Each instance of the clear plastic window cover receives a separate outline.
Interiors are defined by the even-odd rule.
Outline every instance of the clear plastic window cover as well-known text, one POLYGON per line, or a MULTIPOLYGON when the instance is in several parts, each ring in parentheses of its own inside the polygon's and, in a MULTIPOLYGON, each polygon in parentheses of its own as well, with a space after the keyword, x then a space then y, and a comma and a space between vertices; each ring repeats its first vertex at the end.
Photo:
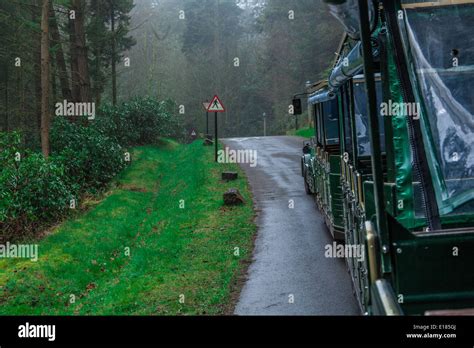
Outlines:
MULTIPOLYGON (((369 128, 369 119, 367 107, 367 100, 365 88, 365 84, 359 82, 354 84, 354 113, 357 138, 358 156, 371 156, 371 152, 369 128)), ((385 148, 384 120, 380 110, 379 119, 379 126, 381 146, 381 151, 384 152, 385 148)), ((382 94, 382 90, 381 81, 376 81, 377 106, 381 106, 382 94)))
POLYGON ((352 156, 353 152, 352 147, 352 136, 350 124, 349 114, 350 110, 349 105, 348 93, 347 88, 344 93, 342 95, 342 103, 343 107, 342 107, 344 119, 344 123, 345 151, 352 156))
POLYGON ((338 107, 337 99, 334 99, 323 103, 323 110, 326 134, 326 145, 332 145, 339 144, 339 130, 338 126, 339 122, 338 107))
POLYGON ((437 168, 442 190, 441 196, 447 212, 451 211, 474 197, 474 37, 472 31, 474 20, 474 4, 437 7, 425 9, 405 10, 406 28, 418 79, 419 89, 424 104, 423 125, 427 124, 425 130, 429 137, 427 148, 433 154, 428 158, 435 161, 433 168, 437 168))

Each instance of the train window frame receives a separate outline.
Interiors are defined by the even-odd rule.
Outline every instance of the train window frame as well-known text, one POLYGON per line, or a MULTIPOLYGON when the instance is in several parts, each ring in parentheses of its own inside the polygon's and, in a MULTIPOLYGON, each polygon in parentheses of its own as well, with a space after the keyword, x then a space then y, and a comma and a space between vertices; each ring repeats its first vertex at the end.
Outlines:
POLYGON ((318 105, 320 105, 321 114, 320 115, 320 121, 322 125, 322 148, 324 152, 326 148, 326 128, 324 122, 325 117, 324 102, 322 102, 318 105))
POLYGON ((318 147, 319 145, 320 133, 319 114, 319 104, 315 104, 315 117, 314 115, 315 123, 315 142, 318 147))
POLYGON ((324 126, 321 120, 323 109, 322 111, 321 103, 316 103, 317 108, 316 119, 318 127, 317 128, 317 135, 316 140, 317 146, 323 148, 324 146, 324 126))
POLYGON ((344 155, 347 154, 347 162, 351 162, 354 156, 352 124, 352 109, 351 86, 351 82, 347 81, 341 88, 340 95, 340 102, 341 106, 340 119, 342 123, 342 127, 340 127, 341 138, 342 142, 341 151, 344 155), (347 134, 349 131, 349 136, 347 134))
MULTIPOLYGON (((379 113, 379 125, 380 145, 381 153, 384 157, 387 152, 387 147, 386 126, 385 117, 381 113, 381 103, 384 102, 383 91, 383 85, 381 75, 379 72, 374 75, 376 85, 377 99, 377 109, 379 113)), ((356 120, 356 106, 354 103, 354 113, 353 117, 354 123, 353 123, 355 135, 356 135, 354 139, 355 145, 354 149, 355 151, 354 157, 357 164, 362 159, 370 159, 372 155, 371 141, 370 134, 368 109, 365 110, 368 115, 365 115, 367 123, 363 125, 367 127, 366 132, 368 139, 367 145, 369 146, 369 154, 360 155, 359 147, 360 143, 360 137, 358 131, 358 124, 356 120)), ((352 79, 353 91, 353 101, 356 102, 356 93, 354 92, 356 84, 361 84, 365 85, 366 80, 364 75, 357 75, 352 79)), ((365 94, 365 102, 367 105, 367 97, 365 94)), ((365 86, 363 86, 364 94, 365 92, 365 86)))
POLYGON ((338 105, 338 100, 335 98, 321 103, 321 107, 323 111, 322 116, 322 120, 324 124, 324 146, 325 150, 329 145, 336 145, 340 146, 339 114, 338 105), (333 137, 329 138, 329 128, 328 122, 333 121, 336 128, 337 126, 336 134, 337 138, 333 137), (327 113, 327 109, 324 108, 329 108, 333 118, 332 120, 328 120, 327 113), (337 142, 329 144, 329 139, 337 139, 337 142))
POLYGON ((313 144, 316 144, 317 142, 317 134, 318 130, 317 119, 317 105, 313 105, 311 109, 312 113, 312 117, 314 130, 313 139, 314 139, 313 144))

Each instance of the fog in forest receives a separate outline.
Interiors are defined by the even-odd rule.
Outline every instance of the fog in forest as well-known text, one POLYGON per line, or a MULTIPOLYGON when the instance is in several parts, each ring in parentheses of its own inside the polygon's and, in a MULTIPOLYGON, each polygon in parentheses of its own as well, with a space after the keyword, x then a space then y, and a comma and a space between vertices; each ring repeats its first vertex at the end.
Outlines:
POLYGON ((289 114, 288 109, 293 94, 304 91, 306 81, 314 82, 325 77, 327 70, 333 62, 342 33, 340 27, 330 15, 322 1, 306 0, 235 1, 231 0, 148 0, 136 2, 131 14, 131 33, 138 43, 128 52, 131 59, 131 67, 119 69, 119 99, 126 99, 138 95, 148 95, 160 98, 170 98, 183 106, 187 129, 205 130, 205 119, 201 102, 218 94, 228 110, 222 119, 221 135, 226 136, 254 136, 263 134, 263 113, 267 118, 267 134, 281 134, 294 125, 294 117, 289 114))
MULTIPOLYGON (((324 78, 333 62, 342 34, 341 26, 330 16, 323 1, 303 0, 236 1, 232 0, 123 0, 111 2, 96 0, 84 1, 72 0, 68 1, 53 1, 50 19, 51 72, 49 100, 51 118, 55 118, 54 105, 65 100, 95 102, 97 109, 107 104, 120 104, 136 97, 149 97, 174 103, 176 116, 180 118, 187 133, 193 129, 203 134, 206 130, 205 113, 201 103, 218 94, 228 111, 220 117, 219 134, 227 137, 263 135, 263 114, 267 119, 267 134, 283 134, 294 126, 294 117, 288 112, 293 94, 304 92, 306 81, 314 82, 324 78), (73 27, 67 12, 75 8, 79 19, 73 27)), ((20 2, 3 2, 0 6, 0 26, 4 35, 0 39, 0 97, 0 126, 2 130, 21 130, 29 135, 26 141, 33 147, 38 146, 41 114, 40 64, 41 2, 37 0, 24 0, 20 2), (21 60, 21 69, 15 69, 12 63, 21 60)), ((304 124, 307 114, 300 117, 300 124, 304 124)))

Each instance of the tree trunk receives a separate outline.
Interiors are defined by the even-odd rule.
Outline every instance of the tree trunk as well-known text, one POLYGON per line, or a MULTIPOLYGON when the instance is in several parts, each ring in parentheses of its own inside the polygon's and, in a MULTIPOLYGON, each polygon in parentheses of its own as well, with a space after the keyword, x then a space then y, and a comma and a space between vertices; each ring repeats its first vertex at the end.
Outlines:
POLYGON ((111 63, 112 71, 112 97, 113 105, 117 105, 117 94, 116 73, 116 47, 115 26, 115 10, 113 4, 113 2, 111 2, 111 21, 112 43, 112 59, 111 63))
MULTIPOLYGON (((103 91, 103 80, 101 71, 102 61, 101 57, 102 51, 100 42, 99 44, 95 43, 93 48, 93 52, 95 59, 95 70, 94 89, 96 108, 100 107, 101 99, 101 94, 103 91)), ((97 16, 102 14, 101 8, 101 4, 99 0, 92 1, 92 6, 94 6, 97 16)))
MULTIPOLYGON (((34 44, 34 67, 33 72, 34 76, 35 96, 35 103, 34 112, 36 125, 38 133, 41 133, 41 68, 40 70, 41 62, 41 33, 36 34, 35 31, 33 40, 34 44)), ((34 3, 35 6, 32 6, 32 22, 37 23, 42 19, 40 18, 41 14, 41 4, 39 0, 35 0, 34 3)))
POLYGON ((99 107, 101 102, 102 84, 102 78, 100 70, 101 66, 101 61, 100 57, 101 53, 100 49, 96 47, 95 49, 94 47, 95 65, 96 74, 94 88, 96 106, 97 108, 99 107))
POLYGON ((50 62, 49 51, 49 16, 50 0, 43 0, 42 8, 41 31, 41 145, 43 154, 46 158, 50 155, 49 132, 49 66, 50 62))
MULTIPOLYGON (((70 52, 70 59, 71 81, 71 95, 72 101, 76 102, 80 101, 79 76, 78 70, 76 41, 75 24, 76 19, 71 19, 69 13, 69 30, 70 52)), ((71 11, 77 12, 73 5, 71 11)))
MULTIPOLYGON (((57 65, 54 59, 50 59, 50 86, 52 93, 49 95, 52 97, 53 103, 58 100, 58 96, 57 83, 56 73, 58 69, 57 65)), ((51 43, 51 39, 50 41, 50 49, 52 49, 53 48, 51 43)))
POLYGON ((84 2, 81 0, 73 0, 73 5, 76 11, 76 20, 74 21, 75 31, 76 46, 77 60, 77 71, 78 75, 80 102, 90 102, 90 79, 88 67, 88 59, 84 23, 84 2))
POLYGON ((9 70, 8 68, 8 64, 5 64, 5 96, 4 94, 5 100, 5 126, 7 133, 9 130, 9 100, 8 87, 9 89, 8 81, 9 77, 8 74, 9 70))
POLYGON ((71 100, 71 90, 69 85, 69 81, 67 72, 66 63, 64 56, 64 52, 62 46, 61 38, 55 14, 55 11, 52 5, 50 9, 51 25, 51 36, 53 45, 57 46, 56 55, 56 65, 59 72, 59 78, 61 89, 62 95, 65 100, 71 100))

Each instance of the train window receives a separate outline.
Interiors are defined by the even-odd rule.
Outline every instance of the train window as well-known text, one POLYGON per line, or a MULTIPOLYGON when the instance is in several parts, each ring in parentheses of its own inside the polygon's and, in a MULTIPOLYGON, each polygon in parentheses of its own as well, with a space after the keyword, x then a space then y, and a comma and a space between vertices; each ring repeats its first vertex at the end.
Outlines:
POLYGON ((318 122, 319 112, 319 104, 315 104, 314 107, 314 116, 315 128, 315 132, 316 144, 319 140, 319 138, 320 126, 318 122))
POLYGON ((342 88, 341 97, 343 117, 343 121, 344 127, 343 126, 344 134, 344 150, 349 156, 351 159, 353 154, 352 147, 352 133, 351 129, 350 98, 348 85, 347 84, 342 88))
POLYGON ((312 111, 313 120, 314 130, 315 128, 314 137, 317 138, 318 125, 317 122, 317 113, 318 105, 312 105, 311 111, 312 111))
POLYGON ((441 196, 443 201, 450 200, 446 205, 455 208, 474 198, 474 39, 474 35, 460 35, 459 33, 470 32, 474 21, 474 4, 444 6, 406 10, 405 27, 411 55, 415 65, 422 112, 422 124, 425 128, 427 148, 433 154, 428 158, 434 162, 431 168, 436 168, 436 172, 443 183, 441 196), (460 198, 453 201, 455 195, 460 198))
POLYGON ((323 115, 324 119, 325 139, 325 145, 335 145, 339 144, 339 125, 338 108, 337 99, 332 99, 334 100, 327 101, 323 103, 323 111, 324 109, 323 115))
MULTIPOLYGON (((354 111, 357 140, 357 155, 360 157, 371 156, 371 148, 369 130, 369 117, 367 107, 367 99, 364 82, 354 82, 354 111)), ((385 153, 385 145, 384 122, 380 107, 382 100, 382 88, 381 81, 376 81, 377 106, 377 110, 379 110, 379 130, 381 146, 381 151, 385 153)))
POLYGON ((321 120, 322 120, 322 114, 323 110, 322 109, 322 105, 319 103, 315 105, 316 107, 317 112, 316 112, 317 132, 317 141, 319 146, 322 146, 324 142, 323 141, 323 124, 321 120))

